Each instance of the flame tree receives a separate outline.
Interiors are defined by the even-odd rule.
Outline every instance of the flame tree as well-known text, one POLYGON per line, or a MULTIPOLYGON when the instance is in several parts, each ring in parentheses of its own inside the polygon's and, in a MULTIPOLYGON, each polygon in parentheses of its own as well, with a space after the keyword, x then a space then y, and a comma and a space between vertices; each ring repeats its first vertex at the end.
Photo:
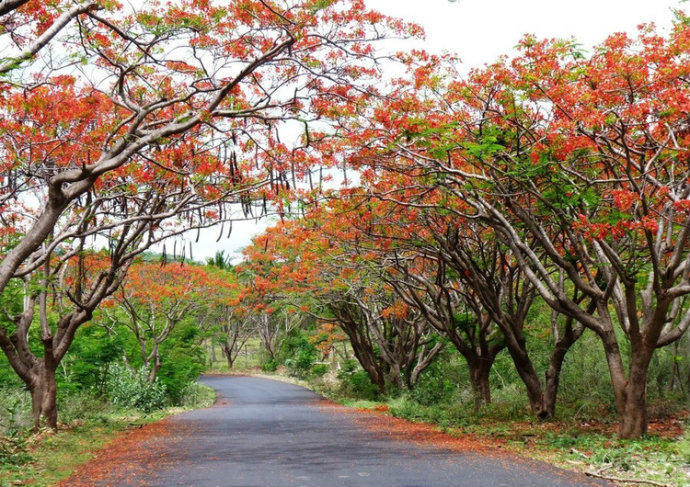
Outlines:
POLYGON ((35 356, 27 347, 26 329, 32 325, 30 299, 21 314, 14 314, 0 326, 0 345, 13 367, 32 392, 37 418, 46 417, 51 428, 56 426, 54 374, 80 325, 91 319, 94 310, 119 284, 133 259, 150 246, 188 230, 236 218, 238 205, 248 212, 254 201, 278 200, 315 166, 336 163, 335 155, 320 153, 311 143, 324 135, 325 123, 312 124, 344 99, 365 99, 377 94, 370 81, 377 75, 378 59, 370 43, 390 33, 416 34, 419 29, 365 10, 362 1, 234 1, 224 5, 192 0, 163 6, 150 1, 134 9, 115 2, 104 2, 70 17, 39 50, 31 48, 32 39, 41 38, 43 26, 54 25, 62 10, 73 4, 58 2, 44 8, 39 1, 15 2, 6 0, 0 4, 0 21, 11 29, 2 42, 10 38, 32 51, 30 55, 18 55, 0 81, 0 160, 3 168, 0 184, 0 291, 23 280, 28 298, 44 299, 32 283, 53 275, 88 248, 105 248, 110 256, 109 266, 92 281, 98 292, 74 300, 75 311, 51 326, 42 320, 43 356, 35 356), (291 125, 300 127, 303 135, 295 144, 281 142, 280 133, 291 125))

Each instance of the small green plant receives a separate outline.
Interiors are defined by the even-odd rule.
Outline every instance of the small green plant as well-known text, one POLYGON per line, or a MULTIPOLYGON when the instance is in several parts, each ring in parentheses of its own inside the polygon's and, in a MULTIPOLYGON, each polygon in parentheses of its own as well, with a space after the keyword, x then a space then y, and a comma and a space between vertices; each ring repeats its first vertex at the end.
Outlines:
POLYGON ((11 466, 20 466, 32 461, 32 456, 27 452, 26 435, 20 431, 15 431, 7 437, 0 437, 0 465, 11 466))
POLYGON ((326 364, 316 364, 312 367, 311 371, 314 376, 320 377, 326 374, 329 370, 329 366, 326 364))
POLYGON ((428 406, 441 403, 446 403, 450 401, 457 388, 445 373, 444 364, 436 360, 424 371, 411 393, 412 398, 421 405, 428 406))
POLYGON ((690 466, 690 430, 685 435, 683 439, 678 442, 678 449, 681 459, 686 465, 690 466))
POLYGON ((146 412, 164 408, 167 404, 167 396, 165 386, 160 383, 157 378, 152 384, 148 379, 148 371, 143 367, 137 370, 133 370, 121 364, 117 364, 112 367, 111 372, 108 378, 108 399, 115 405, 137 409, 146 412))
POLYGON ((264 362, 261 366, 261 370, 265 372, 274 372, 276 371, 278 367, 278 361, 272 358, 264 362))
POLYGON ((284 363, 287 368, 290 375, 300 378, 306 378, 309 374, 315 361, 316 361, 318 353, 316 348, 313 343, 310 342, 306 336, 301 335, 295 339, 296 344, 294 355, 286 359, 284 363))
POLYGON ((371 381, 367 373, 361 368, 356 360, 351 359, 344 362, 338 377, 341 381, 341 387, 339 392, 338 390, 339 395, 353 397, 358 399, 373 400, 377 398, 379 394, 377 387, 371 381))

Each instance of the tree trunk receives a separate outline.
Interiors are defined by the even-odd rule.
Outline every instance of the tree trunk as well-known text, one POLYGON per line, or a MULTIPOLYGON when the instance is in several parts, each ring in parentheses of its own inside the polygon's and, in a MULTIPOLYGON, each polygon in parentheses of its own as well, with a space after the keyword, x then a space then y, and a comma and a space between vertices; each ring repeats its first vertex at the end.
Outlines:
POLYGON ((400 367, 397 363, 392 363, 394 364, 389 364, 388 378, 390 383, 391 383, 397 388, 401 390, 405 388, 405 383, 401 372, 400 367))
POLYGON ((470 379, 474 396, 474 409, 475 413, 478 412, 483 405, 487 405, 491 403, 491 392, 489 380, 490 371, 494 360, 480 358, 475 361, 468 361, 468 365, 470 370, 470 379))
POLYGON ((545 383, 543 405, 543 410, 547 417, 551 418, 555 415, 555 411, 561 371, 564 360, 573 342, 567 342, 565 343, 557 343, 552 353, 549 365, 545 375, 545 383))
POLYGON ((602 340, 608 364, 610 376, 615 397, 617 411, 621 421, 619 432, 620 437, 626 439, 638 438, 646 433, 647 427, 646 392, 648 369, 655 348, 647 350, 644 343, 640 340, 631 340, 630 362, 627 378, 626 376, 620 351, 614 332, 610 330, 599 334, 602 340))
POLYGON ((215 351, 215 347, 213 342, 214 341, 210 340, 210 365, 212 368, 217 360, 217 359, 215 351))
POLYGON ((636 358, 633 356, 630 368, 629 379, 625 388, 625 404, 621 416, 621 423, 619 431, 619 437, 626 439, 638 438, 647 432, 646 386, 649 361, 645 356, 639 356, 636 358))
POLYGON ((57 431, 57 403, 56 398, 57 394, 57 390, 55 374, 55 368, 47 367, 44 365, 40 365, 32 384, 30 386, 34 424, 34 429, 39 430, 44 419, 47 427, 53 430, 57 431))
POLYGON ((365 361, 360 360, 360 363, 369 376, 371 381, 377 388, 381 394, 386 394, 386 384, 384 375, 375 364, 372 363, 365 360, 365 361))
POLYGON ((227 345, 223 345, 222 351, 226 358, 228 363, 228 367, 230 371, 233 367, 235 361, 232 355, 232 351, 227 345))
POLYGON ((356 358, 369 377, 371 381, 378 389, 381 394, 386 394, 386 389, 385 374, 378 363, 370 343, 361 338, 355 325, 349 327, 347 323, 342 323, 341 328, 346 334, 350 340, 353 352, 356 358))
POLYGON ((158 373, 161 367, 161 363, 160 356, 157 343, 155 346, 154 344, 153 359, 152 364, 150 364, 150 371, 148 380, 151 385, 153 385, 156 379, 158 373))
POLYGON ((626 389, 628 385, 628 381, 625 372, 621 354, 614 332, 611 329, 610 331, 599 333, 603 346, 606 357, 609 373, 614 394, 617 412, 622 417, 626 408, 626 389))
POLYGON ((547 419, 549 416, 544 406, 544 399, 541 382, 527 353, 523 346, 518 347, 512 346, 509 340, 508 350, 512 358, 517 371, 526 389, 531 411, 540 419, 547 419))

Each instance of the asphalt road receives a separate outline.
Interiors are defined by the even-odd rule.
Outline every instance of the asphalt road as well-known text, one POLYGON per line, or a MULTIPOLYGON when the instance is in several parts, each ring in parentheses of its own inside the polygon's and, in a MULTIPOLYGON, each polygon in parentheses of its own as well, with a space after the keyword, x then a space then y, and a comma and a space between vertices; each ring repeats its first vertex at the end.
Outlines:
POLYGON ((319 487, 359 486, 392 487, 432 486, 437 487, 518 487, 569 487, 605 484, 540 463, 519 459, 502 452, 492 454, 454 451, 442 446, 392 437, 366 426, 368 419, 381 421, 381 416, 328 406, 320 397, 301 387, 268 379, 245 377, 205 377, 203 382, 219 391, 219 401, 214 407, 183 414, 172 419, 169 425, 181 434, 168 438, 151 438, 144 447, 157 459, 138 471, 132 466, 134 474, 122 476, 122 472, 100 479, 92 485, 105 486, 131 485, 146 486, 237 487, 241 486, 278 487, 308 486, 319 487))

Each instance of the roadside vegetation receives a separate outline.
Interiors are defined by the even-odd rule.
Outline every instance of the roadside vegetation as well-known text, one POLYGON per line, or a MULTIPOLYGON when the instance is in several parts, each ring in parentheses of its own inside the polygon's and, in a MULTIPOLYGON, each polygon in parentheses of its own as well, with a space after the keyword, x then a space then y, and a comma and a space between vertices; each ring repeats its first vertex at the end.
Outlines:
MULTIPOLYGON (((490 444, 569 469, 609 478, 635 480, 630 484, 620 481, 619 485, 640 485, 638 481, 650 481, 645 485, 686 486, 690 481, 690 407, 685 387, 669 390, 671 383, 668 370, 675 358, 671 352, 661 356, 652 371, 654 391, 650 391, 650 431, 642 439, 628 440, 618 439, 616 411, 601 356, 594 340, 585 339, 575 347, 570 359, 565 361, 562 376, 562 397, 556 416, 547 421, 535 419, 526 403, 521 383, 508 357, 499 355, 491 373, 492 403, 475 410, 472 385, 463 359, 447 343, 437 361, 425 370, 414 389, 393 389, 381 394, 354 357, 352 350, 345 340, 333 342, 335 356, 324 357, 320 349, 324 336, 313 323, 279 338, 278 355, 271 360, 257 337, 248 341, 233 368, 229 369, 217 345, 215 352, 208 351, 210 373, 271 376, 295 382, 348 407, 386 414, 412 421, 432 424, 451 435, 467 435, 487 440, 490 444)), ((548 350, 537 351, 537 356, 543 354, 540 369, 544 371, 548 350)), ((687 380, 687 364, 682 360, 681 375, 687 380)), ((537 336, 529 340, 538 348, 537 336)))
MULTIPOLYGON (((119 435, 185 410, 211 406, 215 400, 215 392, 210 388, 199 386, 188 392, 180 406, 168 405, 146 411, 139 409, 123 407, 87 394, 72 394, 60 399, 59 404, 63 412, 60 429, 57 433, 44 429, 34 432, 26 426, 31 424, 31 418, 21 414, 15 415, 12 423, 3 422, 3 437, 0 444, 0 487, 27 485, 38 487, 49 487, 68 477, 81 465, 89 460, 95 452, 108 447, 111 442, 116 441, 119 435)), ((27 392, 10 392, 5 388, 0 402, 5 411, 26 407, 29 400, 27 392)))
POLYGON ((87 461, 95 451, 106 447, 120 433, 188 409, 211 406, 215 399, 215 391, 197 383, 196 379, 205 366, 198 330, 191 315, 183 320, 161 345, 161 353, 166 357, 155 379, 150 381, 150 371, 142 362, 139 344, 127 323, 116 319, 124 320, 124 316, 110 313, 109 318, 100 315, 97 322, 79 330, 75 346, 56 374, 58 389, 57 406, 61 414, 57 433, 45 427, 35 430, 31 404, 31 395, 17 378, 13 376, 7 362, 0 363, 0 486, 26 485, 47 486, 67 477, 79 465, 87 461))

